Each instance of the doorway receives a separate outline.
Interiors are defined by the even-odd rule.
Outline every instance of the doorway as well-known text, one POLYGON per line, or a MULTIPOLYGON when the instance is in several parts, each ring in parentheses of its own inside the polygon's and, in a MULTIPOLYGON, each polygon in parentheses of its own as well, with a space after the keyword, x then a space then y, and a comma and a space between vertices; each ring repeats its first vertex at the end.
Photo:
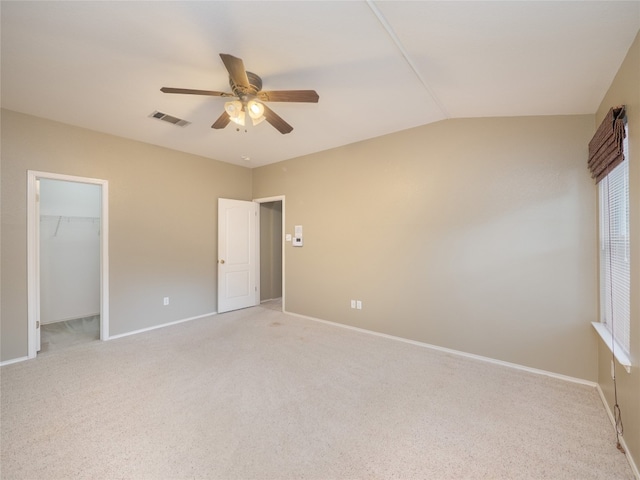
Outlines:
POLYGON ((105 341, 108 337, 108 275, 107 271, 108 195, 108 183, 103 180, 41 172, 28 171, 28 323, 29 358, 33 358, 41 348, 45 351, 99 338, 105 341))
POLYGON ((259 203, 260 211, 260 242, 260 303, 263 307, 280 311, 284 311, 284 244, 283 240, 284 220, 284 196, 280 197, 273 197, 255 200, 259 203))

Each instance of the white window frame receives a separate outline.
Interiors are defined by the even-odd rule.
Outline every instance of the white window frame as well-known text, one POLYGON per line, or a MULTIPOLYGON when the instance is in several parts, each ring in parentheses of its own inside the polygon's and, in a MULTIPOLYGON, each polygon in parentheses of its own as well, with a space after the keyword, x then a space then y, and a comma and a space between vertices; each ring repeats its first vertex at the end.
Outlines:
POLYGON ((599 208, 600 296, 600 321, 592 324, 614 355, 617 361, 629 372, 631 367, 630 354, 630 252, 629 229, 629 166, 627 125, 625 120, 624 160, 607 175, 616 180, 611 184, 606 177, 598 184, 599 208), (610 317, 612 301, 614 306, 615 323, 612 330, 610 317), (609 200, 616 200, 624 199, 615 205, 616 211, 612 213, 609 200), (610 283, 609 265, 613 265, 613 287, 610 283), (610 251, 609 241, 617 245, 610 251), (610 264, 609 255, 611 251, 612 263, 610 264))

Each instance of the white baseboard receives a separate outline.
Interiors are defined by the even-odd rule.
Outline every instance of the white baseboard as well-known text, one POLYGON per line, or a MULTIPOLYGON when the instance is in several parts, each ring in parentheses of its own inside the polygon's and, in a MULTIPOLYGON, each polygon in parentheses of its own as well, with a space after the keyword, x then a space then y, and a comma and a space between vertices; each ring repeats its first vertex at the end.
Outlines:
POLYGON ((23 357, 20 357, 4 361, 5 362, 0 362, 0 367, 8 365, 15 363, 21 362, 29 359, 28 355, 23 357))
POLYGON ((276 300, 280 300, 283 298, 281 297, 276 297, 272 298, 263 300, 260 301, 260 304, 273 301, 276 300))
POLYGON ((162 328, 202 318, 215 315, 218 313, 216 312, 212 312, 179 320, 145 328, 124 333, 116 335, 109 336, 106 340, 111 340, 146 332, 154 330, 160 328, 162 328))
MULTIPOLYGON (((640 471, 632 456, 629 452, 629 449, 627 445, 623 436, 620 436, 619 439, 622 446, 625 452, 625 455, 629 463, 634 475, 637 480, 640 480, 640 471)), ((599 384, 596 387, 606 411, 614 429, 616 428, 615 417, 599 384)))
POLYGON ((452 349, 422 342, 408 339, 365 329, 348 325, 316 318, 291 312, 285 311, 284 313, 306 319, 331 325, 377 336, 394 340, 459 356, 507 367, 540 375, 543 375, 575 383, 596 387, 598 383, 579 378, 517 364, 452 349))

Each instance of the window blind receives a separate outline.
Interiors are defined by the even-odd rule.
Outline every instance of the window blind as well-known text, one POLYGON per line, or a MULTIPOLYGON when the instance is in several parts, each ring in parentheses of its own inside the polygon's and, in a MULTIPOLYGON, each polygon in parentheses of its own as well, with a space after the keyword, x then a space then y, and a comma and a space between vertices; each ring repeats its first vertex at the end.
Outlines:
MULTIPOLYGON (((600 202, 600 282, 601 320, 611 332, 614 339, 627 355, 630 349, 630 252, 629 229, 629 174, 628 161, 624 161, 624 154, 623 161, 609 171, 598 185, 600 202)), ((626 140, 621 150, 626 151, 626 140)))
POLYGON ((624 160, 624 156, 623 143, 626 136, 626 126, 625 119, 626 117, 625 106, 619 106, 610 109, 602 123, 597 130, 589 145, 589 154, 588 167, 597 184, 614 168, 624 160))

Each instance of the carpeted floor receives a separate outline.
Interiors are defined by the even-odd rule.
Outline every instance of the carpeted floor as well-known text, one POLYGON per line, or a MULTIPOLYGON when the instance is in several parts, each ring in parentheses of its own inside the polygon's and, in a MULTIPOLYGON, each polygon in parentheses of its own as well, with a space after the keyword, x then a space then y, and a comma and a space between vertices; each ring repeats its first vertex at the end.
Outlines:
POLYGON ((626 457, 617 451, 612 427, 595 388, 443 353, 410 344, 291 316, 269 308, 259 307, 218 315, 107 342, 82 344, 40 355, 37 359, 1 367, 1 478, 6 479, 502 479, 633 479, 626 457))
POLYGON ((281 312, 282 312, 282 298, 278 298, 274 299, 268 300, 261 302, 260 306, 264 308, 275 310, 281 312))
POLYGON ((66 348, 74 345, 100 340, 100 315, 41 325, 41 348, 40 353, 43 353, 66 348))

